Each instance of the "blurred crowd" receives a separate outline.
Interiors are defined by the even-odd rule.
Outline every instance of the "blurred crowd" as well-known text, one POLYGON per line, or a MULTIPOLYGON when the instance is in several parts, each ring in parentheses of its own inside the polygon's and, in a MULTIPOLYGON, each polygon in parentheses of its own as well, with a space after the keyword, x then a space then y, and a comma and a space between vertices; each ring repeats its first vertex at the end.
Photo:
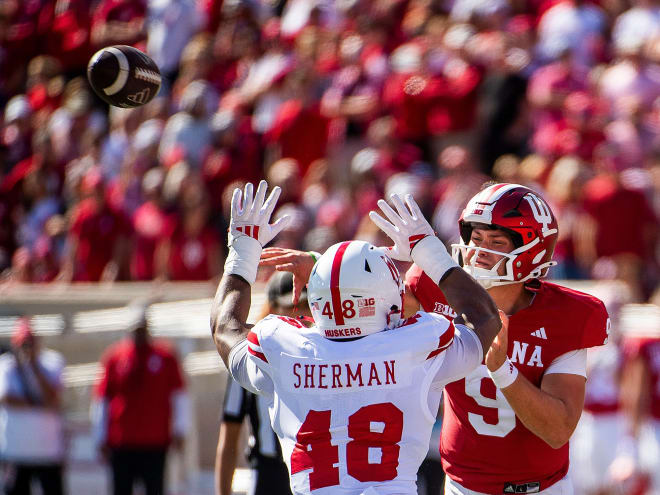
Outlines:
POLYGON ((243 183, 264 178, 284 189, 277 216, 288 212, 295 220, 275 242, 280 246, 319 251, 340 240, 359 238, 379 244, 386 243, 365 215, 385 193, 412 193, 440 236, 447 244, 458 240, 457 218, 466 202, 488 178, 528 185, 543 194, 559 218, 560 234, 554 278, 624 280, 636 301, 658 300, 660 198, 660 1, 648 0, 0 0, 0 270, 4 281, 209 280, 222 273, 231 190, 243 183), (85 78, 86 63, 97 49, 114 44, 130 44, 147 52, 160 67, 164 82, 157 99, 137 109, 108 108, 93 93, 85 78))

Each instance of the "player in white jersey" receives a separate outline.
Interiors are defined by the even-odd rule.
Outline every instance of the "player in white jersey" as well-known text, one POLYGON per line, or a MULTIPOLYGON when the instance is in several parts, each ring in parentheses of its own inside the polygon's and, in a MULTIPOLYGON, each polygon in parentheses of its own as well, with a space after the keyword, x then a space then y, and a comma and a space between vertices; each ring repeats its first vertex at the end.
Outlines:
POLYGON ((392 197, 396 212, 384 202, 378 202, 389 222, 373 212, 371 217, 395 242, 394 250, 421 265, 439 285, 461 317, 451 321, 440 315, 420 312, 403 321, 402 314, 404 285, 395 264, 385 252, 363 241, 349 241, 332 246, 315 264, 308 285, 308 300, 315 324, 309 329, 298 319, 271 315, 251 327, 246 322, 250 304, 250 286, 254 282, 262 248, 289 222, 286 217, 269 224, 280 190, 276 187, 266 201, 267 184, 262 180, 253 200, 252 184, 247 184, 244 193, 237 189, 233 195, 228 258, 212 309, 211 322, 216 348, 233 376, 243 387, 268 397, 271 423, 280 440, 294 494, 330 494, 355 495, 416 494, 416 473, 426 453, 443 385, 464 376, 478 366, 501 326, 497 310, 487 293, 473 278, 457 267, 411 198, 392 197))

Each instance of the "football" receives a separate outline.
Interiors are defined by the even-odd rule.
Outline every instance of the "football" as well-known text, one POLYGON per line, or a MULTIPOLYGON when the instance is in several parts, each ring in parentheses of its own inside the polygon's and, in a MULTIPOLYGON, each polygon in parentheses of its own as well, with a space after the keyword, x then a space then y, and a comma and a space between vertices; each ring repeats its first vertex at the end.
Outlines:
POLYGON ((125 45, 116 45, 102 48, 91 57, 87 69, 87 74, 90 85, 98 96, 110 105, 125 108, 137 107, 147 103, 154 98, 160 89, 161 77, 158 66, 148 55, 133 47, 125 45))

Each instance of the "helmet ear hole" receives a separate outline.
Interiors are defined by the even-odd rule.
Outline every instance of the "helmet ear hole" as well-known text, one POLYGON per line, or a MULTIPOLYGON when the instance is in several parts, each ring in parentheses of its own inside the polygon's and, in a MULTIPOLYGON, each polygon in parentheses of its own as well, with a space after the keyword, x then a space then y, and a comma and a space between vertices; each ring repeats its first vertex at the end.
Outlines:
POLYGON ((368 260, 365 259, 365 264, 364 268, 366 272, 372 273, 372 271, 369 265, 368 260))

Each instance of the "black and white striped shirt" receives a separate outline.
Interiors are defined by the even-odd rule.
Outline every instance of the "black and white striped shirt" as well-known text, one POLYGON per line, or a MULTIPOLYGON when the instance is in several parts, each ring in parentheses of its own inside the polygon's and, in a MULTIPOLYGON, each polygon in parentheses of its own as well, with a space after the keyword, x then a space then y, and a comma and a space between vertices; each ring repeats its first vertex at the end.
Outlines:
POLYGON ((281 451, 278 439, 272 429, 268 412, 268 402, 264 396, 256 395, 244 389, 229 376, 225 393, 223 411, 223 421, 242 423, 247 414, 249 417, 251 429, 248 457, 253 465, 259 457, 272 459, 281 458, 281 451))

